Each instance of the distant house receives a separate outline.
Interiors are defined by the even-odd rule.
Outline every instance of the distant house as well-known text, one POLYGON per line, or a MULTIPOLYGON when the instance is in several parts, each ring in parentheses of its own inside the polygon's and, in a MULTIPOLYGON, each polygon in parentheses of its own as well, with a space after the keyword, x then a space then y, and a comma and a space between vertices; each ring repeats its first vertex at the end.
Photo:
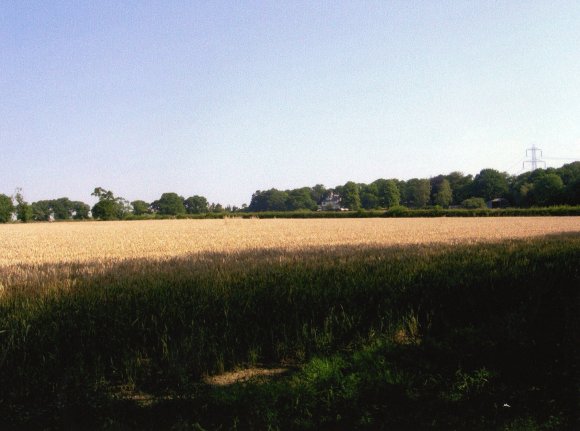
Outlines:
POLYGON ((488 208, 492 209, 495 208, 506 208, 509 206, 509 202, 507 199, 503 198, 497 198, 486 202, 488 208))
POLYGON ((341 199, 338 194, 334 192, 330 192, 322 201, 319 206, 319 210, 324 211, 338 211, 342 210, 340 203, 341 199))

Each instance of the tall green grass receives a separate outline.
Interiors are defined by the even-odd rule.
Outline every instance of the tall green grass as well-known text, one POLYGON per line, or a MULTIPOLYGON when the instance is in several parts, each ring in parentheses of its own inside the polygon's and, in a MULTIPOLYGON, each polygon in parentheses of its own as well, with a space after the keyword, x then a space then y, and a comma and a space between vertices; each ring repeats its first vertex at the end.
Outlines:
POLYGON ((0 429, 35 429, 118 425, 139 428, 203 427, 297 429, 345 428, 440 429, 507 429, 526 424, 541 429, 573 429, 577 402, 580 259, 580 235, 570 234, 546 238, 467 246, 423 246, 376 249, 318 249, 294 254, 281 250, 195 256, 160 262, 134 260, 86 273, 80 268, 26 268, 41 274, 19 284, 5 285, 0 303, 0 429), (202 383, 202 376, 258 363, 297 365, 299 372, 269 383, 253 383, 215 390, 202 383), (148 393, 157 401, 145 408, 122 397, 122 393, 148 393))

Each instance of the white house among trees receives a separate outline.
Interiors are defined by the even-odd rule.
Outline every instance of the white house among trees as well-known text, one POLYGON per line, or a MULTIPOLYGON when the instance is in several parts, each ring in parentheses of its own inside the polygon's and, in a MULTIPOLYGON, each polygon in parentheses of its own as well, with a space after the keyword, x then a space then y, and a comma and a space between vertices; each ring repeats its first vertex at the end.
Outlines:
POLYGON ((320 210, 333 210, 337 211, 341 210, 341 199, 339 195, 338 194, 331 191, 322 201, 319 207, 320 210))

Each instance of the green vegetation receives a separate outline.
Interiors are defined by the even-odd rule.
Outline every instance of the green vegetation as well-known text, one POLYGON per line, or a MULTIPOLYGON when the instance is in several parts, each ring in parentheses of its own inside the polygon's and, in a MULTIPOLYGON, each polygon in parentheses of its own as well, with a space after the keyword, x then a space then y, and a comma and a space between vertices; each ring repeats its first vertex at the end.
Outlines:
POLYGON ((422 246, 376 249, 346 248, 295 253, 277 250, 185 257, 162 262, 142 260, 126 261, 112 267, 69 265, 18 268, 28 277, 4 277, 0 302, 0 429, 244 429, 573 429, 578 406, 577 339, 579 327, 580 235, 572 234, 529 240, 467 246, 422 246), (291 364, 289 374, 272 380, 258 379, 225 387, 213 387, 203 382, 203 376, 254 364, 291 364))
POLYGON ((341 218, 406 217, 410 218, 431 217, 487 217, 542 216, 580 216, 580 206, 564 206, 521 208, 489 209, 478 205, 479 198, 473 198, 477 200, 473 208, 448 209, 437 207, 422 209, 414 209, 403 206, 394 206, 387 210, 331 211, 275 211, 253 212, 223 212, 199 214, 181 214, 176 217, 167 215, 149 214, 139 216, 129 215, 125 216, 125 220, 168 219, 166 218, 194 219, 249 218, 257 218, 266 219, 270 218, 293 219, 328 218, 341 218))
POLYGON ((446 208, 451 204, 453 195, 452 196, 452 191, 449 180, 444 178, 441 182, 437 184, 437 190, 434 195, 434 201, 435 205, 446 208))
POLYGON ((188 214, 200 214, 209 212, 209 206, 208 202, 206 198, 202 196, 195 195, 184 200, 184 205, 188 214))
MULTIPOLYGON (((557 168, 538 169, 515 176, 492 169, 483 169, 474 177, 457 171, 427 179, 414 178, 404 181, 393 179, 378 179, 369 184, 349 182, 328 189, 322 184, 283 191, 274 188, 262 191, 258 190, 252 195, 249 206, 223 206, 218 203, 209 203, 205 197, 196 195, 185 198, 173 192, 164 193, 159 199, 150 203, 140 200, 129 202, 100 187, 95 188, 92 194, 100 200, 92 208, 93 219, 107 220, 164 218, 173 216, 190 218, 209 217, 259 213, 304 212, 315 212, 331 196, 337 196, 338 200, 333 205, 323 206, 327 209, 345 209, 351 212, 388 210, 402 205, 413 210, 447 209, 452 208, 483 209, 489 205, 513 208, 533 208, 553 206, 580 206, 580 162, 573 162, 557 168)), ((89 206, 81 202, 72 202, 67 198, 40 201, 27 205, 18 189, 15 199, 17 203, 16 209, 0 202, 0 224, 10 220, 12 212, 16 210, 19 221, 35 220, 39 221, 89 218, 89 206)), ((302 215, 290 215, 285 217, 299 217, 302 215)), ((405 211, 406 216, 416 216, 405 211)))
POLYGON ((14 210, 14 206, 12 200, 9 196, 0 193, 0 223, 5 223, 9 221, 14 210))
POLYGON ((142 200, 131 201, 131 205, 133 209, 133 214, 137 216, 151 213, 150 206, 151 205, 142 200))
POLYGON ((493 199, 504 199, 508 206, 526 208, 538 206, 567 205, 580 205, 580 162, 574 162, 558 168, 538 169, 515 176, 492 169, 483 169, 475 177, 458 172, 453 172, 447 175, 440 175, 427 179, 414 178, 404 181, 393 179, 378 179, 369 184, 355 183, 350 181, 343 185, 328 189, 321 185, 292 190, 281 191, 276 189, 254 192, 248 210, 252 212, 308 210, 312 208, 312 202, 319 204, 330 192, 338 194, 341 198, 341 206, 352 211, 384 209, 402 204, 412 209, 423 209, 430 206, 438 206, 445 208, 452 206, 459 207, 464 202, 487 202, 493 199), (290 203, 290 196, 298 190, 310 194, 311 199, 302 201, 298 206, 290 203))
POLYGON ((96 197, 100 200, 92 207, 92 214, 93 218, 103 220, 113 220, 122 219, 131 212, 131 208, 130 203, 123 198, 115 197, 112 191, 106 190, 100 187, 96 187, 91 195, 96 197))
POLYGON ((57 220, 67 220, 71 219, 80 220, 89 218, 90 206, 84 203, 77 201, 70 201, 67 197, 51 200, 46 200, 34 202, 31 206, 32 210, 32 218, 37 221, 48 221, 52 219, 57 220))
POLYGON ((486 201, 482 198, 467 198, 469 199, 465 199, 462 203, 461 206, 466 209, 474 209, 487 208, 486 201))
POLYGON ((20 189, 17 189, 14 199, 16 202, 15 208, 17 219, 22 222, 25 223, 31 220, 32 216, 32 209, 29 204, 25 201, 20 189))
POLYGON ((186 209, 184 203, 184 198, 175 193, 163 193, 159 200, 153 202, 151 205, 154 211, 162 215, 177 215, 186 213, 186 209))

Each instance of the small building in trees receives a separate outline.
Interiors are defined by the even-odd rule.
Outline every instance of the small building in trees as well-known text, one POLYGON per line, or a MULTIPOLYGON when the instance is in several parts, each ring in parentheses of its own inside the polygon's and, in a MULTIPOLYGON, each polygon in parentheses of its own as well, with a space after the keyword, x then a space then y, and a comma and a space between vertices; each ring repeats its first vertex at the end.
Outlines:
POLYGON ((332 191, 324 197, 319 206, 319 210, 324 211, 339 211, 344 209, 341 206, 341 200, 340 195, 332 191))
POLYGON ((497 208, 506 208, 509 206, 509 202, 507 199, 503 198, 496 198, 486 202, 488 208, 492 209, 497 208))

